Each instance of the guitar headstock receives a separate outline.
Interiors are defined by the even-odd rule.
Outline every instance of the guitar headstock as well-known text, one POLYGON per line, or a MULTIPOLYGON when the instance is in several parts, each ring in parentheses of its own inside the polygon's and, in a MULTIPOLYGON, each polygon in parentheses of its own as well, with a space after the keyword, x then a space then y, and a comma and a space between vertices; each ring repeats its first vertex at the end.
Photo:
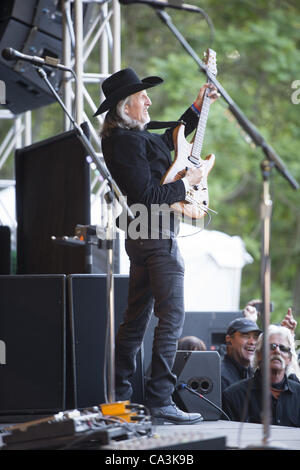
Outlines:
POLYGON ((208 69, 212 74, 216 76, 217 74, 217 73, 216 52, 213 50, 209 48, 208 48, 204 55, 205 55, 205 57, 204 61, 208 69))

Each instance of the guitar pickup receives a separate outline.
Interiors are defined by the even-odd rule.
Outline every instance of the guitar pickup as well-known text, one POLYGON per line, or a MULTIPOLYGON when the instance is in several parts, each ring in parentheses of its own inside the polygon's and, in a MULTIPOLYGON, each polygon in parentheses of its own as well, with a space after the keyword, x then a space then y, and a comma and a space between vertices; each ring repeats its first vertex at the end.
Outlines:
POLYGON ((199 165, 199 159, 190 155, 188 158, 189 161, 194 165, 199 165))

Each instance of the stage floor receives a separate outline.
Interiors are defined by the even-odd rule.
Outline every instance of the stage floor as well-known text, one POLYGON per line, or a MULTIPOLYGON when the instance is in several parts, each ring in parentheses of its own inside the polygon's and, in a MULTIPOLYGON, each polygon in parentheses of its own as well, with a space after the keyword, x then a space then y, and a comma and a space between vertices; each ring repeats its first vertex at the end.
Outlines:
MULTIPOLYGON (((219 420, 217 421, 208 421, 193 425, 193 433, 199 434, 199 438, 206 439, 213 439, 219 437, 225 437, 225 445, 228 450, 237 449, 244 449, 258 446, 262 446, 264 434, 264 429, 263 425, 259 424, 244 423, 224 421, 219 420)), ((300 450, 300 428, 296 428, 280 426, 270 426, 269 431, 270 438, 267 446, 276 447, 285 450, 300 450)), ((157 432, 162 435, 165 433, 174 433, 174 426, 165 425, 157 427, 157 432)), ((175 429, 177 433, 191 432, 191 426, 176 426, 175 429)))
MULTIPOLYGON (((104 450, 118 454, 118 452, 127 451, 145 451, 157 449, 166 450, 166 449, 187 451, 204 450, 258 450, 263 447, 264 426, 260 424, 256 424, 233 422, 219 420, 217 421, 207 421, 192 425, 168 425, 152 426, 152 436, 129 439, 123 439, 119 441, 112 440, 108 445, 97 445, 95 450, 104 450)), ((300 428, 295 428, 279 426, 270 426, 267 450, 286 450, 293 451, 300 450, 300 428)), ((40 449, 41 441, 38 439, 31 442, 11 447, 11 450, 36 450, 40 449)), ((54 450, 61 447, 52 446, 48 446, 47 440, 42 440, 48 450, 54 450)), ((13 425, 11 424, 0 424, 0 431, 13 425)))
MULTIPOLYGON (((125 450, 145 450, 161 448, 166 449, 199 450, 258 450, 263 447, 264 427, 260 424, 232 422, 217 420, 219 421, 208 421, 193 425, 170 425, 154 426, 153 429, 154 438, 117 442, 108 446, 104 446, 105 449, 112 449, 120 451, 125 450)), ((270 426, 267 448, 282 450, 300 450, 300 428, 295 428, 279 426, 270 426)))

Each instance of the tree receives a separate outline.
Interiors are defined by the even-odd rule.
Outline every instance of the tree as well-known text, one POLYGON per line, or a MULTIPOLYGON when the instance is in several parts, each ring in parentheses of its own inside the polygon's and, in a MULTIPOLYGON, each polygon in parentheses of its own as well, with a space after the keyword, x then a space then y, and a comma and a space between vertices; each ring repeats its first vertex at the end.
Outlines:
MULTIPOLYGON (((300 105, 294 101, 298 98, 296 81, 300 79, 300 4, 293 1, 245 1, 230 0, 221 4, 215 0, 199 1, 214 25, 214 43, 210 43, 211 31, 207 22, 187 13, 168 10, 173 22, 202 60, 202 52, 209 46, 217 52, 219 81, 245 115, 280 157, 293 177, 300 183, 300 166, 297 158, 300 139, 299 117, 300 105)), ((261 148, 256 148, 229 111, 223 99, 211 108, 206 133, 203 154, 216 153, 216 163, 209 180, 212 207, 218 211, 218 216, 214 216, 210 228, 241 236, 255 261, 244 269, 241 294, 241 307, 252 298, 261 296, 260 269, 261 228, 260 205, 262 194, 262 181, 261 164, 266 156, 261 148)), ((193 99, 199 86, 205 79, 197 64, 183 49, 177 40, 148 7, 135 5, 134 16, 130 7, 123 7, 123 66, 132 65, 142 76, 156 74, 166 79, 164 85, 150 92, 153 98, 152 117, 156 119, 175 119, 193 99)), ((294 306, 294 314, 298 315, 300 308, 300 192, 293 190, 285 178, 274 167, 271 171, 271 196, 273 200, 271 250, 272 281, 271 286, 275 309, 272 315, 272 321, 280 321, 290 305, 294 306)))

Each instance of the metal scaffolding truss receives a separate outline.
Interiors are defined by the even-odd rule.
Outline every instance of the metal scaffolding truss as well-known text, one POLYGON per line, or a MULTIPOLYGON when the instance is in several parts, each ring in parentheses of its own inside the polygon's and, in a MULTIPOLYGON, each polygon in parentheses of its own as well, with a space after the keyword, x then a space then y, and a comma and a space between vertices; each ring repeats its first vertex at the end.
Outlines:
MULTIPOLYGON (((89 121, 88 114, 94 113, 100 102, 94 103, 89 91, 89 84, 97 84, 99 89, 98 101, 100 98, 101 82, 112 73, 120 69, 121 59, 121 16, 119 0, 62 0, 62 23, 63 27, 62 44, 62 54, 61 63, 74 70, 76 78, 70 72, 64 72, 61 88, 61 95, 66 108, 75 118, 76 122, 80 124, 85 121, 90 124, 91 140, 101 158, 101 146, 97 131, 89 121), (88 69, 88 61, 92 53, 97 51, 99 59, 98 71, 91 73, 88 69), (84 31, 84 8, 89 8, 91 13, 88 28, 84 31)), ((11 120, 11 127, 0 142, 0 173, 11 154, 17 149, 32 144, 31 110, 19 115, 15 115, 8 110, 2 109, 0 113, 0 119, 11 120)), ((65 114, 62 132, 70 130, 71 126, 69 118, 65 114)), ((0 188, 12 185, 12 180, 0 180, 0 188)), ((97 177, 92 177, 92 191, 96 184, 97 177)), ((101 115, 98 119, 100 125, 102 119, 101 115)), ((98 192, 104 190, 98 188, 98 192)))
MULTIPOLYGON (((75 85, 72 88, 73 77, 66 71, 63 82, 64 100, 69 111, 72 111, 72 104, 75 104, 75 117, 78 124, 89 120, 85 111, 87 107, 94 113, 99 106, 95 105, 88 91, 87 85, 93 83, 99 84, 111 73, 115 72, 120 68, 121 58, 121 29, 120 6, 118 0, 107 1, 101 0, 64 0, 63 29, 63 60, 64 64, 73 69, 77 77, 75 85), (86 65, 91 54, 96 47, 99 47, 99 73, 89 73, 86 69, 86 65), (83 33, 83 3, 93 4, 94 8, 89 28, 85 35, 83 33), (74 20, 71 19, 71 4, 74 3, 74 20)), ((66 119, 65 130, 69 127, 68 119, 66 119)))

